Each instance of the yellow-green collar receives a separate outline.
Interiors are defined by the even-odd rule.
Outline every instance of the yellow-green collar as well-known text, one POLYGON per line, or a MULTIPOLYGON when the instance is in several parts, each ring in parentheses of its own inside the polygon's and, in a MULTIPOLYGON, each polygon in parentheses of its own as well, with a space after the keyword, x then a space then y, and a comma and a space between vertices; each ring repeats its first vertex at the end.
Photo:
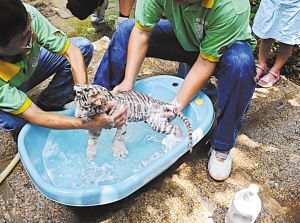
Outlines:
POLYGON ((14 64, 3 61, 0 60, 0 78, 6 82, 7 82, 15 76, 19 72, 21 68, 18 66, 14 64))
POLYGON ((208 8, 212 8, 214 4, 215 0, 203 0, 201 4, 202 7, 208 8))

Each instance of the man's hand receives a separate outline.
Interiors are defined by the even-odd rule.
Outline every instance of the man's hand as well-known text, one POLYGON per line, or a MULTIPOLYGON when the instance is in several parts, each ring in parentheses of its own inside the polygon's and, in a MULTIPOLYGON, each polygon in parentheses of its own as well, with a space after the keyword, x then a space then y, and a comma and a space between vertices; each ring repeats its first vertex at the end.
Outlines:
POLYGON ((129 82, 125 80, 122 81, 122 82, 113 89, 112 94, 117 94, 118 92, 122 92, 132 90, 134 86, 134 83, 129 82))
POLYGON ((125 72, 125 76, 123 81, 113 89, 112 93, 115 94, 119 92, 132 90, 134 86, 137 77, 147 52, 149 43, 148 43, 151 35, 151 31, 143 31, 134 26, 131 33, 128 45, 127 62, 125 72))
POLYGON ((106 114, 96 116, 91 122, 85 123, 86 127, 86 129, 105 128, 115 128, 119 127, 123 125, 127 122, 127 112, 128 108, 127 107, 110 116, 106 114))
MULTIPOLYGON (((175 117, 176 119, 176 114, 174 114, 174 112, 170 110, 165 110, 163 113, 163 117, 167 118, 170 121, 174 119, 175 117)), ((171 103, 180 111, 182 110, 182 105, 178 102, 176 96, 171 103)))

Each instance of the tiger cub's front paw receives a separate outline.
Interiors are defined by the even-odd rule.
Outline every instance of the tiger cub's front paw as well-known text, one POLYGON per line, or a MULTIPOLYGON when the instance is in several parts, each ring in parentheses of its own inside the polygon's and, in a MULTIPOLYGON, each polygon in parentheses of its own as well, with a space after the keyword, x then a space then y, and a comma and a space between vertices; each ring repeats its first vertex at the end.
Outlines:
POLYGON ((126 156, 128 153, 128 152, 123 142, 116 140, 117 141, 113 142, 112 149, 113 151, 113 155, 117 160, 126 158, 126 156))

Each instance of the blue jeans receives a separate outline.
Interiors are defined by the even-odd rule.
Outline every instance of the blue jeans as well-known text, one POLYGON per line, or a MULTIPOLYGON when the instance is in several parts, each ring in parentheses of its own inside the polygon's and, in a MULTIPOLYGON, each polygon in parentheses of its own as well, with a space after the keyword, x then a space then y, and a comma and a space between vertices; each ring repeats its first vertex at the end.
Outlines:
MULTIPOLYGON (((39 96, 37 101, 37 105, 41 108, 45 110, 61 110, 65 104, 74 100, 74 95, 73 88, 74 84, 73 77, 71 71, 70 63, 63 57, 57 54, 52 53, 45 49, 46 48, 41 48, 39 57, 38 64, 34 72, 28 81, 25 82, 18 88, 24 92, 27 92, 54 74, 55 74, 53 78, 47 87, 39 96)), ((5 131, 13 131, 17 134, 26 123, 26 120, 22 119, 21 117, 0 111, 0 127, 5 131)), ((81 50, 82 54, 83 54, 86 66, 88 66, 93 54, 93 45, 88 40, 78 37, 80 38, 71 38, 70 41, 81 50)))
MULTIPOLYGON (((231 47, 227 49, 219 61, 214 74, 218 80, 218 101, 221 111, 220 115, 217 119, 217 126, 211 140, 212 146, 217 149, 227 151, 231 149, 234 145, 243 119, 244 114, 250 103, 256 84, 254 80, 255 72, 255 64, 251 49, 248 43, 243 41, 236 41, 231 47)), ((111 90, 122 81, 124 77, 126 63, 128 42, 131 31, 135 23, 134 19, 123 22, 114 34, 107 50, 100 64, 95 77, 95 83, 103 86, 111 90)), ((184 50, 177 39, 172 26, 167 20, 161 20, 153 30, 149 43, 148 51, 146 56, 186 63, 191 66, 195 63, 200 51, 190 52, 184 50)))

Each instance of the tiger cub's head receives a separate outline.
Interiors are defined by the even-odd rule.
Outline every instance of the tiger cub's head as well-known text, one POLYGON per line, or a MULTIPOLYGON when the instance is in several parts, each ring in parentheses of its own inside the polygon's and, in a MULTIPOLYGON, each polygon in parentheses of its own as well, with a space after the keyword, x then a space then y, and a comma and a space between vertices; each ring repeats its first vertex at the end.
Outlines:
POLYGON ((98 85, 84 84, 77 84, 74 86, 75 96, 75 101, 77 106, 76 109, 75 113, 75 117, 80 118, 83 122, 87 122, 92 120, 95 115, 100 115, 108 111, 107 104, 108 100, 111 95, 111 94, 107 89, 103 87, 98 85))

